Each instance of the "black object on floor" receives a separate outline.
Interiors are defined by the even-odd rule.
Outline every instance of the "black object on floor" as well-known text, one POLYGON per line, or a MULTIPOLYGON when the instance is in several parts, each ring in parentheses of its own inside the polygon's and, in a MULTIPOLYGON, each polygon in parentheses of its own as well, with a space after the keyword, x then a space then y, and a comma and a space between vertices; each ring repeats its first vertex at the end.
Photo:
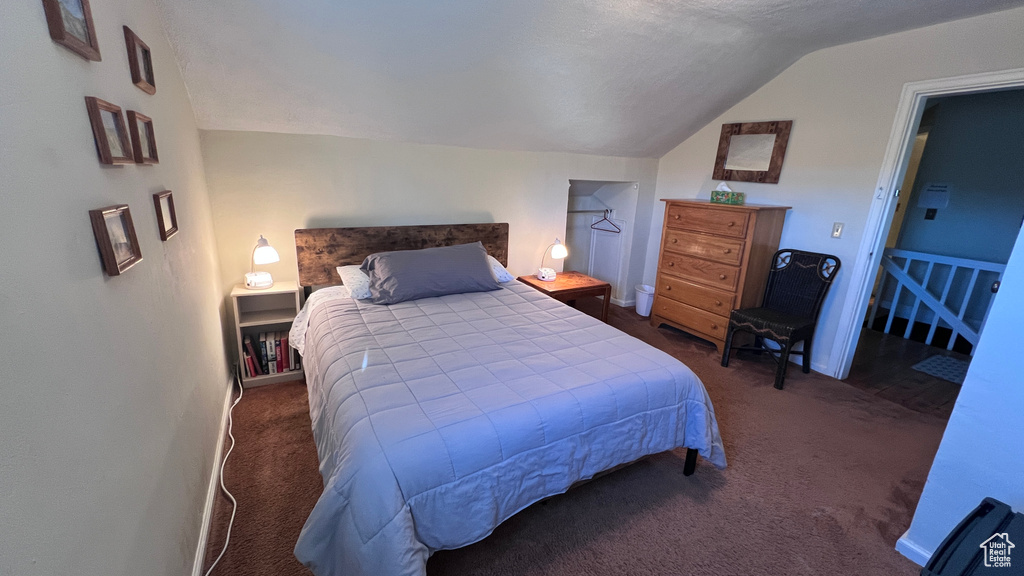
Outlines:
POLYGON ((1015 562, 1012 552, 1015 545, 1012 541, 1016 537, 1024 551, 1024 514, 1014 513, 1008 505, 992 498, 985 498, 978 507, 962 520, 944 540, 921 572, 921 576, 971 576, 983 574, 999 574, 1005 576, 1024 576, 1024 554, 1018 554, 1015 562))

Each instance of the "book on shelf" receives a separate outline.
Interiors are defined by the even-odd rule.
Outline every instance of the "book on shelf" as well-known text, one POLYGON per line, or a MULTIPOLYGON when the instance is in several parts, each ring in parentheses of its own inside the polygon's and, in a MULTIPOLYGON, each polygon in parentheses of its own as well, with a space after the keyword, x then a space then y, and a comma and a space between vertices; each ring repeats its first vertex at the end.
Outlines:
POLYGON ((252 357, 247 351, 242 352, 244 356, 246 377, 250 378, 257 374, 256 365, 252 357))
POLYGON ((266 350, 266 354, 262 357, 266 360, 266 374, 274 374, 278 373, 278 363, 276 363, 273 357, 273 332, 260 332, 259 337, 260 344, 262 344, 266 350))
POLYGON ((253 370, 250 376, 257 375, 263 375, 261 358, 256 352, 255 348, 249 335, 244 336, 244 350, 253 363, 253 370))
POLYGON ((258 336, 259 348, 259 359, 261 363, 263 374, 270 374, 267 352, 266 339, 266 334, 261 332, 258 336))
POLYGON ((283 352, 282 343, 282 332, 275 332, 275 344, 277 368, 279 373, 284 372, 288 370, 283 352))

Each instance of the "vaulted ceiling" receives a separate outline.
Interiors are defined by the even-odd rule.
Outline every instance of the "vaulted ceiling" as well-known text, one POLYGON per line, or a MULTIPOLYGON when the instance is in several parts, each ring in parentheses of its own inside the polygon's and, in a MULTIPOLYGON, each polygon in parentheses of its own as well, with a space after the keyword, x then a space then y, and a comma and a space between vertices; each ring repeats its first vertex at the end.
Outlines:
POLYGON ((825 47, 1021 5, 1022 0, 268 0, 157 0, 193 103, 200 128, 330 135, 483 148, 584 153, 657 158, 807 53, 825 47))

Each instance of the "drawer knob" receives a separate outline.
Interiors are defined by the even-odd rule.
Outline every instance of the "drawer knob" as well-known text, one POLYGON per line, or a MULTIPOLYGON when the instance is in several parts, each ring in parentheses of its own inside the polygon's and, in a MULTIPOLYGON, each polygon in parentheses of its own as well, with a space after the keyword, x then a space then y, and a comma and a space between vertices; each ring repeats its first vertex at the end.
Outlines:
POLYGON ((727 226, 730 227, 731 227, 735 226, 735 222, 731 221, 730 221, 727 226))
POLYGON ((671 290, 671 286, 666 286, 665 289, 665 291, 669 291, 671 290))
POLYGON ((680 215, 679 214, 675 214, 673 218, 677 220, 680 219, 680 215))
POLYGON ((720 327, 716 324, 714 322, 711 326, 711 328, 714 330, 716 330, 720 327))
POLYGON ((727 248, 726 247, 723 251, 724 254, 728 254, 731 253, 731 249, 727 248))
POLYGON ((676 238, 674 238, 670 241, 674 244, 678 242, 678 239, 676 238))
POLYGON ((724 274, 720 274, 719 277, 720 280, 724 280, 726 279, 726 275, 724 274))
POLYGON ((722 306, 722 302, 718 300, 715 301, 716 306, 722 306))
POLYGON ((667 264, 671 267, 675 266, 674 265, 674 262, 671 261, 667 264))

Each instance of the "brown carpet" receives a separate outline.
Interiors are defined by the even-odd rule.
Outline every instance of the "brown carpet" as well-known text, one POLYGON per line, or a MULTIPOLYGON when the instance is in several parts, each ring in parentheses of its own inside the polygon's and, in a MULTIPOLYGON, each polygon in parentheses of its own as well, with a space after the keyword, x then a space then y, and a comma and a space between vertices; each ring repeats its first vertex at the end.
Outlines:
MULTIPOLYGON (((703 381, 715 405, 730 467, 722 472, 700 462, 694 476, 683 477, 683 452, 658 454, 531 507, 505 522, 489 538, 461 550, 437 552, 429 561, 428 575, 688 575, 865 575, 916 574, 920 569, 892 549, 908 525, 944 428, 944 420, 904 408, 827 377, 791 370, 783 392, 772 388, 772 361, 751 355, 735 356, 728 370, 719 366, 720 358, 712 345, 671 329, 653 330, 631 310, 612 307, 610 323, 682 359, 703 381)), ((291 554, 298 532, 322 489, 302 382, 249 390, 235 411, 236 449, 227 466, 226 479, 240 505, 228 552, 214 573, 222 575, 309 575, 291 554)), ((231 505, 223 498, 216 505, 206 564, 219 553, 231 505)))

